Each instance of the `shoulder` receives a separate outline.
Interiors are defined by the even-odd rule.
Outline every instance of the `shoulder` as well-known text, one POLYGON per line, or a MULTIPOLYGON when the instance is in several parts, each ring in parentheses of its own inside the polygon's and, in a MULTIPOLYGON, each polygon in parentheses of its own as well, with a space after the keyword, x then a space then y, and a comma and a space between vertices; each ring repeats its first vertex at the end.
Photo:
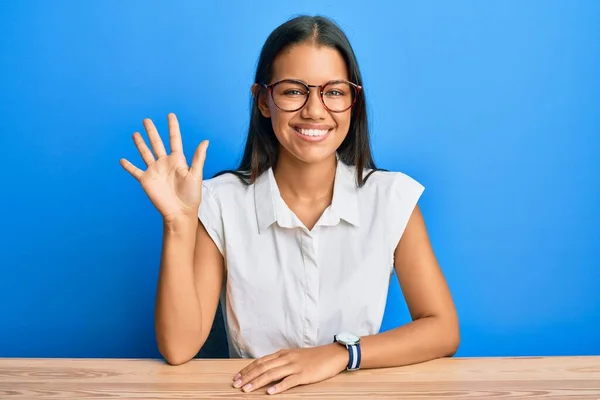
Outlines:
POLYGON ((376 170, 365 172, 365 176, 371 173, 362 189, 364 193, 362 204, 369 206, 364 208, 369 219, 382 221, 387 244, 391 249, 395 249, 404 231, 413 212, 416 208, 424 189, 424 185, 405 172, 376 170))
POLYGON ((367 179, 362 188, 365 192, 394 197, 399 196, 419 196, 425 189, 423 184, 413 177, 401 171, 374 170, 365 170, 363 176, 367 179))
POLYGON ((253 196, 251 194, 251 185, 247 185, 236 175, 232 173, 225 173, 214 177, 202 180, 202 200, 198 212, 198 216, 203 225, 222 254, 225 254, 225 240, 228 232, 233 232, 243 226, 243 221, 249 220, 247 211, 252 209, 253 196))
POLYGON ((225 199, 239 196, 247 192, 252 186, 243 182, 242 179, 233 173, 229 172, 203 180, 202 185, 204 193, 208 193, 216 199, 225 199))

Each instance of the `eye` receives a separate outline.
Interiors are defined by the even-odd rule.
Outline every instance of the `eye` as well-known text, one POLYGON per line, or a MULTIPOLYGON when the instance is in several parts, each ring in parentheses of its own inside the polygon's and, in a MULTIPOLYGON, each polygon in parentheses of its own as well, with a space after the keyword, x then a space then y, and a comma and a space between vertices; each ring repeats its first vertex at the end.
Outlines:
POLYGON ((328 96, 335 96, 333 97, 342 96, 345 94, 340 90, 336 89, 332 89, 328 91, 324 94, 328 96))
POLYGON ((284 95, 299 96, 305 95, 306 94, 302 91, 297 89, 288 89, 283 92, 284 95))

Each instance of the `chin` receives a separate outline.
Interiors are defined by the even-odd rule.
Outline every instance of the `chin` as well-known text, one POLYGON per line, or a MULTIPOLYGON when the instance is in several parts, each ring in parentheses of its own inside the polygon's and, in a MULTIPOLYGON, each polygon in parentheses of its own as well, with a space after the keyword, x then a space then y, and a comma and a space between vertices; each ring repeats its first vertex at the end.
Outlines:
POLYGON ((321 163, 335 157, 336 150, 332 148, 333 149, 312 149, 308 151, 306 150, 296 150, 289 152, 291 156, 304 163, 309 164, 316 164, 321 163))

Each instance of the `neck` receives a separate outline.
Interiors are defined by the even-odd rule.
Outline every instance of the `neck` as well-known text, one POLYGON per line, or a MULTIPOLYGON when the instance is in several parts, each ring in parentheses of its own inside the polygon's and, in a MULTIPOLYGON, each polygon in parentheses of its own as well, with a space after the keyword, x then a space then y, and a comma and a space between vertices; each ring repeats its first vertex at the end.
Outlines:
POLYGON ((281 153, 275 169, 274 174, 281 196, 285 199, 292 199, 309 202, 318 201, 327 198, 330 203, 333 195, 333 187, 336 170, 336 159, 335 154, 319 163, 308 164, 289 156, 281 153))

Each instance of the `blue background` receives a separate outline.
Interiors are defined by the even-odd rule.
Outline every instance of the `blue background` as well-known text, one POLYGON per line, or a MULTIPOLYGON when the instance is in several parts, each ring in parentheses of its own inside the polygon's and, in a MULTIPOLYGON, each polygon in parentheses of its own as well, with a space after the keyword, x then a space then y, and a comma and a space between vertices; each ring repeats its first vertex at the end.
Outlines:
MULTIPOLYGON (((209 175, 238 164, 248 123, 250 87, 260 48, 272 29, 297 13, 324 14, 337 20, 352 40, 363 74, 372 125, 375 156, 380 167, 407 172, 427 186, 421 203, 435 250, 453 292, 462 326, 461 356, 600 354, 600 156, 600 3, 595 1, 512 1, 394 2, 304 1, 302 7, 283 1, 195 2, 13 0, 0 2, 0 146, 2 150, 0 256, 0 356, 71 357, 158 357, 154 336, 153 309, 162 233, 160 217, 139 186, 118 164, 122 156, 142 165, 130 137, 146 116, 155 120, 161 132, 166 135, 166 114, 175 111, 180 120, 188 157, 203 138, 211 141, 205 172, 209 175)), ((390 291, 384 330, 410 321, 396 281, 390 291)))

